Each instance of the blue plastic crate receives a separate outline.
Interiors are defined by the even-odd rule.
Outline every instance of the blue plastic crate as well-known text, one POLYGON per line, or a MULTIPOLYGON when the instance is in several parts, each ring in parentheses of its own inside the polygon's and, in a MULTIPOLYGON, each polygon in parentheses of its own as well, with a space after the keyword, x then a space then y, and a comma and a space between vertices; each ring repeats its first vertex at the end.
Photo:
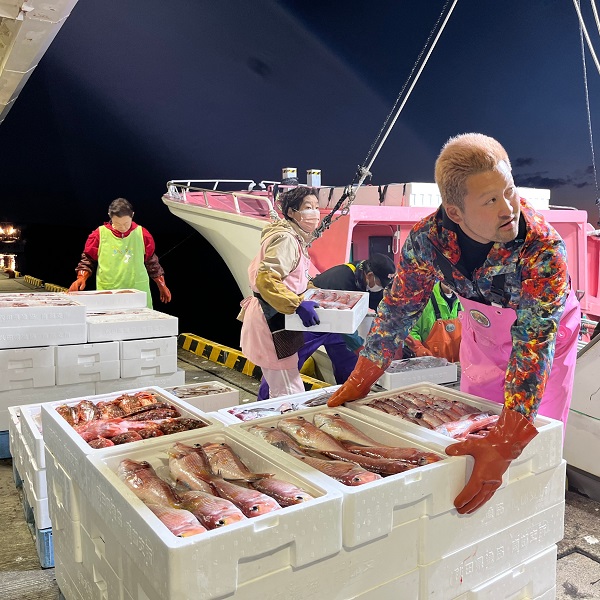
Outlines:
POLYGON ((4 459, 11 458, 10 450, 9 445, 9 434, 8 430, 4 431, 0 431, 0 459, 4 459))
POLYGON ((22 499, 24 516, 33 538, 35 542, 37 554, 42 568, 50 568, 54 567, 54 557, 52 533, 52 528, 42 529, 37 529, 35 523, 34 512, 27 499, 25 493, 22 493, 22 499))

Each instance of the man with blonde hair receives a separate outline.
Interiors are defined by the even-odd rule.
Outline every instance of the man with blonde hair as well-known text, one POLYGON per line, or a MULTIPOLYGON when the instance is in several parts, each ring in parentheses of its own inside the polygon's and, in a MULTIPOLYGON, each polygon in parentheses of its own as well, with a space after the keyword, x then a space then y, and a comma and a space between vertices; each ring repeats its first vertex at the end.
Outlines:
POLYGON ((461 390, 504 405, 497 424, 487 437, 460 442, 446 448, 449 455, 472 455, 476 461, 468 484, 454 501, 459 513, 472 513, 488 501, 501 484, 503 473, 537 433, 534 421, 537 413, 566 422, 571 398, 581 314, 568 274, 566 248, 561 236, 516 191, 506 150, 494 139, 477 132, 452 137, 444 146, 436 162, 435 176, 442 198, 442 207, 414 226, 403 247, 391 288, 386 291, 356 367, 346 382, 329 400, 330 407, 364 397, 395 356, 399 340, 404 340, 426 305, 436 280, 442 281, 457 294, 463 307, 460 354, 461 372, 461 390))

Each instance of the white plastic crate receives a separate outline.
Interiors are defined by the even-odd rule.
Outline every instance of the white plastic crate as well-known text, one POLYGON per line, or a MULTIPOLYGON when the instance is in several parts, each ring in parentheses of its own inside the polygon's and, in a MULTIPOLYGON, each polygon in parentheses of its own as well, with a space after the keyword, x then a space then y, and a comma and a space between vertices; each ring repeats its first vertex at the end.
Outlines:
MULTIPOLYGON (((216 421, 198 409, 155 386, 149 386, 142 388, 122 390, 114 393, 71 399, 65 402, 52 402, 41 405, 43 436, 44 442, 48 450, 71 477, 83 487, 85 479, 84 469, 86 464, 83 460, 84 455, 100 452, 101 450, 92 448, 83 439, 55 409, 61 404, 74 405, 83 400, 88 400, 96 404, 101 401, 110 401, 123 394, 132 394, 142 391, 147 391, 153 393, 159 402, 166 402, 177 407, 181 411, 181 416, 194 418, 206 423, 206 427, 221 428, 222 424, 216 421)), ((148 443, 152 439, 147 439, 126 444, 128 451, 133 451, 135 445, 148 443)), ((179 434, 170 434, 166 439, 176 439, 179 434)))
POLYGON ((33 388, 47 387, 55 385, 55 366, 48 367, 18 368, 3 371, 0 375, 0 391, 10 391, 33 388))
POLYGON ((185 370, 179 369, 175 372, 170 374, 160 375, 147 375, 139 377, 114 379, 116 380, 96 381, 95 386, 96 394, 104 394, 124 389, 140 388, 146 386, 156 386, 164 389, 170 387, 185 384, 185 370))
MULTIPOLYGON (((458 371, 455 363, 435 367, 423 368, 419 368, 418 363, 421 359, 417 358, 405 359, 412 362, 416 367, 406 371, 394 372, 386 370, 376 383, 387 390, 398 388, 412 384, 426 382, 438 384, 456 382, 458 378, 458 371)), ((391 363, 389 369, 398 364, 406 361, 398 360, 391 363)))
MULTIPOLYGON (((373 408, 365 405, 372 400, 395 393, 408 392, 431 393, 449 400, 457 400, 491 413, 500 414, 502 408, 501 404, 488 401, 482 398, 435 384, 423 383, 371 395, 367 398, 346 403, 348 409, 373 417, 392 427, 399 427, 404 431, 410 431, 425 439, 440 443, 445 447, 457 440, 373 408)), ((534 423, 539 433, 525 448, 520 456, 512 461, 507 472, 504 476, 505 482, 514 480, 522 475, 539 472, 559 466, 562 460, 562 422, 538 415, 534 423)))
POLYGON ((531 558, 491 579, 460 595, 456 600, 513 600, 518 598, 545 599, 554 599, 553 590, 555 593, 556 574, 557 546, 553 544, 531 558))
POLYGON ((317 332, 333 332, 350 334, 355 332, 367 313, 369 308, 369 292, 347 292, 332 290, 311 289, 305 291, 304 300, 310 300, 313 295, 318 292, 323 291, 335 292, 339 294, 345 294, 360 295, 360 299, 352 308, 347 310, 314 308, 320 320, 320 324, 307 327, 304 326, 299 316, 295 313, 289 315, 285 315, 285 328, 289 330, 317 332))
POLYGON ((14 369, 22 369, 46 367, 54 367, 54 348, 50 346, 45 347, 17 348, 0 350, 0 373, 14 369))
POLYGON ((168 355, 177 355, 177 337, 159 337, 136 340, 123 340, 119 342, 120 348, 120 356, 122 360, 139 359, 144 359, 160 357, 168 355))
POLYGON ((174 316, 147 308, 108 312, 100 314, 88 314, 86 318, 87 328, 87 341, 94 342, 135 339, 142 339, 160 337, 170 337, 178 335, 178 319, 174 316))
POLYGON ((129 378, 146 376, 165 375, 171 374, 177 372, 177 354, 171 354, 162 356, 121 360, 120 371, 121 369, 121 378, 129 378))
POLYGON ((318 388, 300 393, 283 396, 268 400, 244 403, 237 406, 229 406, 216 411, 223 422, 234 424, 244 422, 229 411, 235 408, 242 410, 258 411, 265 409, 266 415, 257 417, 258 418, 251 421, 277 416, 275 412, 268 413, 270 409, 278 409, 284 405, 288 405, 291 411, 306 409, 305 403, 321 395, 328 393, 332 393, 341 386, 338 385, 321 388, 318 388))
MULTIPOLYGON (((351 548, 390 534, 393 529, 424 516, 434 516, 454 509, 453 500, 466 484, 466 460, 462 457, 447 457, 439 443, 426 442, 410 432, 395 430, 370 417, 341 407, 336 408, 319 407, 302 410, 291 415, 303 417, 312 422, 313 415, 319 412, 339 414, 352 425, 382 444, 400 447, 414 447, 422 451, 436 452, 442 460, 358 486, 347 486, 326 475, 280 450, 281 455, 295 467, 311 474, 311 479, 321 481, 343 493, 343 543, 346 548, 351 548)), ((268 445, 264 440, 246 430, 254 424, 266 427, 276 426, 277 422, 289 415, 262 419, 257 423, 252 421, 228 426, 226 430, 237 436, 252 437, 255 444, 268 445)), ((406 551, 399 547, 398 552, 406 551)))
POLYGON ((185 401, 206 412, 218 411, 219 409, 234 405, 239 403, 239 399, 240 391, 224 384, 218 381, 208 381, 204 382, 194 383, 184 385, 164 388, 176 397, 185 399, 185 401))
POLYGON ((100 290, 69 292, 69 297, 72 297, 85 306, 87 312, 101 312, 109 310, 116 310, 142 308, 147 307, 147 301, 146 292, 132 289, 120 289, 118 290, 100 290))
POLYGON ((341 547, 341 493, 317 484, 279 460, 279 454, 268 448, 255 448, 246 441, 231 436, 226 429, 212 431, 198 430, 180 435, 177 439, 154 438, 144 445, 108 448, 93 456, 88 455, 89 477, 83 492, 89 505, 102 519, 101 523, 89 523, 85 517, 81 523, 85 530, 108 528, 119 538, 118 548, 104 548, 108 556, 122 551, 124 572, 116 575, 127 577, 127 564, 133 563, 159 597, 174 600, 189 598, 190 590, 203 590, 203 599, 220 598, 234 592, 250 572, 264 576, 273 571, 289 566, 299 568, 338 553, 341 547), (170 533, 154 515, 126 486, 115 473, 123 458, 149 461, 156 469, 168 462, 167 449, 176 441, 192 444, 209 442, 227 443, 253 472, 267 472, 298 485, 314 496, 313 500, 252 518, 194 536, 179 538, 170 533), (259 569, 252 568, 255 560, 259 569))
MULTIPOLYGON (((557 504, 491 535, 477 541, 432 563, 420 566, 421 598, 453 599, 470 590, 476 589, 492 579, 508 571, 518 572, 518 567, 530 559, 550 548, 563 538, 564 530, 564 501, 557 504)), ((491 598, 503 599, 501 587, 497 596, 495 589, 491 598)))

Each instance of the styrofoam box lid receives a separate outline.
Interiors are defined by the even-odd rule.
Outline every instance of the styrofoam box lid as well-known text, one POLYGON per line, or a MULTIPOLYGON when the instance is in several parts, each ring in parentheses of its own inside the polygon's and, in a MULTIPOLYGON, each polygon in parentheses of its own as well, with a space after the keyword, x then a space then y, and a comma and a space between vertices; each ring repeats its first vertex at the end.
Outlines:
POLYGON ((259 411, 262 409, 277 409, 285 404, 290 407, 288 412, 305 409, 304 403, 323 394, 332 393, 341 387, 338 385, 322 387, 300 393, 287 395, 267 400, 243 403, 236 406, 231 406, 215 411, 223 416, 226 423, 255 422, 264 418, 269 418, 273 416, 277 416, 277 413, 268 414, 249 421, 243 421, 229 411, 233 408, 238 408, 241 410, 259 411))
POLYGON ((292 414, 263 419, 258 423, 251 421, 229 426, 225 429, 235 435, 257 438, 255 444, 269 445, 266 441, 248 431, 252 426, 276 427, 278 422, 284 418, 301 416, 311 422, 317 413, 339 414, 353 426, 383 445, 402 447, 413 447, 423 451, 437 453, 442 460, 354 487, 345 485, 278 449, 281 454, 297 469, 303 469, 316 482, 324 482, 343 493, 343 542, 345 547, 353 547, 390 533, 392 528, 402 523, 425 516, 432 516, 454 509, 454 499, 466 484, 466 460, 462 457, 448 457, 439 442, 423 440, 412 432, 390 427, 374 418, 342 407, 333 408, 317 407, 302 410, 292 414))
MULTIPOLYGON (((101 401, 110 401, 124 394, 132 395, 137 392, 148 391, 156 396, 159 402, 166 402, 175 406, 180 410, 182 416, 198 419, 206 423, 206 427, 222 428, 223 424, 215 420, 202 411, 156 386, 145 386, 147 387, 117 391, 107 394, 83 397, 62 401, 45 403, 41 405, 42 422, 44 441, 48 451, 55 456, 69 474, 73 474, 79 471, 81 467, 81 460, 84 455, 101 451, 91 447, 82 438, 56 410, 56 407, 65 404, 70 406, 78 404, 81 400, 87 400, 96 404, 101 401)), ((146 444, 152 438, 128 443, 129 448, 137 444, 146 444)), ((169 440, 175 440, 179 433, 174 433, 167 436, 169 440)))
POLYGON ((117 290, 100 290, 69 292, 69 295, 74 297, 79 302, 85 305, 88 311, 97 311, 107 309, 144 308, 147 304, 147 296, 145 291, 130 289, 119 289, 117 290))
POLYGON ((85 318, 85 307, 75 299, 68 298, 66 294, 42 292, 35 293, 2 294, 0 298, 0 315, 2 315, 2 325, 7 326, 30 326, 76 324, 84 323, 85 318))
POLYGON ((426 382, 437 383, 445 383, 456 382, 458 378, 458 371, 456 363, 450 363, 442 366, 425 368, 417 368, 404 371, 392 372, 386 370, 377 382, 380 386, 388 390, 411 384, 426 382))
POLYGON ((369 310, 369 292, 346 292, 338 290, 331 290, 312 288, 305 292, 304 299, 309 300, 316 292, 326 291, 344 294, 358 295, 361 297, 352 308, 347 310, 329 309, 317 307, 315 310, 321 322, 320 324, 307 327, 304 326, 300 318, 297 314, 285 315, 285 328, 291 330, 317 332, 333 332, 350 334, 355 332, 369 310))
MULTIPOLYGON (((403 430, 412 431, 424 439, 439 443, 445 447, 458 440, 441 434, 416 424, 411 423, 393 415, 388 414, 365 405, 373 400, 404 392, 414 392, 426 394, 433 394, 449 400, 457 400, 475 407, 485 412, 500 414, 503 405, 483 399, 483 398, 431 383, 419 383, 371 395, 367 398, 347 403, 345 407, 372 416, 376 414, 378 419, 393 427, 400 426, 403 430)), ((539 433, 525 448, 519 457, 511 462, 507 476, 511 479, 532 472, 538 472, 555 467, 560 464, 562 457, 562 422, 550 418, 538 415, 534 423, 539 433)))
POLYGON ((240 571, 238 562, 250 563, 254 557, 258 559, 286 546, 291 546, 288 556, 292 567, 299 567, 335 554, 341 549, 341 494, 332 488, 305 477, 303 470, 291 468, 272 448, 253 444, 251 439, 235 438, 225 429, 215 431, 199 430, 185 432, 172 440, 163 437, 146 440, 149 444, 135 446, 106 448, 88 458, 90 477, 84 491, 90 504, 105 520, 105 525, 120 536, 125 551, 143 572, 160 597, 186 597, 183 590, 202 589, 207 598, 220 598, 236 591, 240 571), (148 461, 155 469, 168 464, 167 451, 176 441, 192 445, 211 442, 228 444, 252 472, 267 472, 301 487, 314 496, 312 500, 190 537, 181 538, 173 535, 151 511, 117 476, 118 465, 125 458, 140 461, 148 461), (127 536, 121 532, 125 522, 128 529, 127 536), (150 553, 143 553, 139 548, 152 548, 150 553))

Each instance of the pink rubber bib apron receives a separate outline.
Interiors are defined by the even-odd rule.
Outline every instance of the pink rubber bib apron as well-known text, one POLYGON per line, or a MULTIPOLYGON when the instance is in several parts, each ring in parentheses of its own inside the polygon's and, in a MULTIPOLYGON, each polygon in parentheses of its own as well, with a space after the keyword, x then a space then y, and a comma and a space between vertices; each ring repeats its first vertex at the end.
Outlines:
MULTIPOLYGON (((460 351, 461 377, 460 390, 504 405, 504 389, 507 365, 512 349, 512 341, 510 329, 516 318, 516 312, 512 309, 479 303, 460 297, 464 310, 458 314, 463 324, 460 351)), ((539 414, 559 420, 566 424, 572 393, 577 351, 577 343, 581 322, 580 306, 572 289, 566 303, 559 325, 553 364, 539 408, 539 414)))

